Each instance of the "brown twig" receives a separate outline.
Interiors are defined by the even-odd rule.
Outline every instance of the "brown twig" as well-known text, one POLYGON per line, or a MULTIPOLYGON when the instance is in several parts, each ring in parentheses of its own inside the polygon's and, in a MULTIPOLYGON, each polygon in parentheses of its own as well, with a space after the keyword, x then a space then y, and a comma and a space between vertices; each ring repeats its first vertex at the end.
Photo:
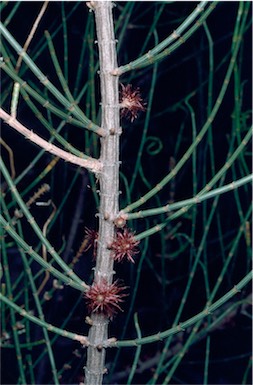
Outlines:
POLYGON ((23 58, 23 55, 27 50, 35 33, 41 19, 45 12, 48 5, 49 1, 45 1, 34 23, 31 30, 25 43, 22 51, 20 54, 16 64, 15 70, 18 74, 23 58))
POLYGON ((94 173, 98 173, 102 170, 102 165, 100 161, 94 158, 88 157, 84 159, 69 153, 63 150, 43 139, 32 131, 28 129, 23 125, 16 119, 7 113, 0 107, 0 116, 5 122, 24 136, 28 139, 42 148, 46 151, 63 159, 71 163, 87 169, 94 173))
POLYGON ((0 138, 0 144, 2 144, 5 148, 7 151, 9 155, 9 159, 11 172, 11 178, 14 179, 16 174, 15 170, 14 159, 13 152, 12 150, 2 138, 0 138))

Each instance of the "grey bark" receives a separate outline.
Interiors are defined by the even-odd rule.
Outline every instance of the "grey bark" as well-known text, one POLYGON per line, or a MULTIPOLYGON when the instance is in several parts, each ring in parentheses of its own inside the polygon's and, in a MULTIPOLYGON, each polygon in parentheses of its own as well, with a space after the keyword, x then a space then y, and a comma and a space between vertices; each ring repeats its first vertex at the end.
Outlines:
MULTIPOLYGON (((99 176, 100 199, 99 220, 99 234, 96 264, 94 272, 94 279, 97 283, 104 279, 111 284, 113 277, 113 260, 108 246, 112 242, 115 230, 113 220, 118 214, 119 208, 118 200, 119 190, 119 139, 120 131, 118 81, 118 77, 111 74, 112 70, 117 69, 116 45, 113 22, 112 11, 112 4, 110 1, 96 2, 90 3, 95 13, 96 28, 97 34, 97 41, 99 53, 100 69, 101 100, 102 116, 101 127, 106 130, 106 136, 101 139, 101 153, 100 160, 102 164, 102 170, 99 176)), ((105 349, 102 347, 106 342, 108 338, 108 325, 109 321, 103 314, 94 314, 91 316, 92 322, 88 335, 89 345, 87 352, 87 360, 85 370, 85 385, 97 385, 102 384, 103 376, 106 371, 105 366, 105 349)))

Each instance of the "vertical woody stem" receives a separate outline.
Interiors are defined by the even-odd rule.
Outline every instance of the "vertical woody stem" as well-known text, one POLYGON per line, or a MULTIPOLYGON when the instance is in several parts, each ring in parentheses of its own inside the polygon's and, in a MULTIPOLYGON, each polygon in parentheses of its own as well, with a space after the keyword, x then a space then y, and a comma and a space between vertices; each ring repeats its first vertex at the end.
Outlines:
MULTIPOLYGON (((95 271, 94 276, 94 281, 98 283, 104 280, 111 284, 113 278, 113 262, 108 245, 112 242, 114 235, 114 226, 113 219, 118 215, 119 207, 118 201, 119 187, 119 140, 120 130, 119 107, 118 84, 118 77, 111 74, 112 70, 117 68, 117 62, 113 21, 112 12, 112 3, 109 1, 96 1, 91 4, 95 12, 95 16, 99 54, 100 68, 102 119, 101 125, 106 131, 106 135, 101 140, 101 154, 100 159, 103 165, 102 171, 99 177, 100 189, 99 232, 98 246, 95 271)), ((105 349, 101 347, 108 338, 108 318, 102 314, 93 314, 91 318, 92 322, 88 337, 90 345, 87 352, 87 361, 85 369, 85 385, 97 385, 102 384, 103 376, 105 372, 105 349)))

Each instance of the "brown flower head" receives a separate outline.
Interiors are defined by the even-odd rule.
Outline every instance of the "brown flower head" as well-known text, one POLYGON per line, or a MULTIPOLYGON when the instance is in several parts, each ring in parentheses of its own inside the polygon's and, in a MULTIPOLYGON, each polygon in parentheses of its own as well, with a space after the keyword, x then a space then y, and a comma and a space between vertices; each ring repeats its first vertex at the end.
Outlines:
POLYGON ((140 111, 144 111, 145 109, 143 101, 140 94, 139 88, 133 89, 132 85, 130 84, 129 84, 125 86, 121 83, 120 104, 121 112, 121 116, 124 117, 128 118, 133 122, 138 116, 138 112, 140 111))
POLYGON ((115 261, 121 262, 125 259, 132 262, 133 263, 135 262, 133 258, 134 255, 138 253, 138 251, 136 248, 139 243, 139 241, 135 239, 134 234, 134 233, 130 231, 125 227, 123 231, 119 230, 117 231, 116 236, 116 237, 110 246, 110 248, 112 251, 112 255, 115 261))
POLYGON ((97 283, 94 283, 90 288, 85 294, 88 309, 90 313, 102 313, 111 319, 119 310, 122 311, 120 304, 124 301, 121 299, 127 295, 121 292, 127 288, 119 285, 118 280, 111 284, 108 284, 105 279, 104 279, 97 283))

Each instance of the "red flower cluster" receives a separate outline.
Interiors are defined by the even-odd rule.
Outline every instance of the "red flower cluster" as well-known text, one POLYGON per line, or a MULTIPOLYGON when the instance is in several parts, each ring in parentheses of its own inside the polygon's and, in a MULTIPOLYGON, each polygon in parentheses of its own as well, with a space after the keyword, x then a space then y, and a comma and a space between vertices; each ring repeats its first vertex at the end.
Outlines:
POLYGON ((124 260, 125 259, 132 262, 133 263, 135 262, 133 258, 133 256, 137 254, 138 250, 136 248, 139 243, 139 241, 135 239, 134 234, 134 233, 130 231, 125 227, 123 231, 119 230, 117 231, 116 236, 116 237, 110 246, 114 260, 120 262, 124 260))
POLYGON ((139 88, 135 89, 134 90, 131 84, 129 84, 125 86, 121 83, 121 87, 122 89, 120 95, 120 100, 121 116, 124 117, 129 118, 132 122, 138 117, 138 113, 139 111, 143 111, 145 110, 143 100, 141 97, 140 93, 139 88))
POLYGON ((104 279, 99 282, 92 285, 89 290, 85 293, 85 297, 87 302, 87 306, 90 313, 101 313, 110 318, 112 318, 119 310, 122 311, 122 310, 119 304, 123 302, 122 298, 128 295, 121 292, 127 288, 118 284, 118 280, 111 284, 107 284, 109 283, 104 279))

